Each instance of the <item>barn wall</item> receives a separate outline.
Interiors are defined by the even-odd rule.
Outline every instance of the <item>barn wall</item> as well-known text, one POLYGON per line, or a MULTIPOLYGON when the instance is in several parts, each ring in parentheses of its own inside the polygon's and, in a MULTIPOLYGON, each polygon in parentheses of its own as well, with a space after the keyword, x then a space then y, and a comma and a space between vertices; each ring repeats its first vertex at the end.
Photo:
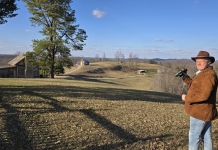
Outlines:
POLYGON ((0 71, 0 77, 3 78, 14 78, 14 76, 16 73, 16 67, 12 68, 1 68, 0 71))
POLYGON ((22 60, 15 65, 17 66, 11 67, 0 68, 0 78, 38 78, 40 77, 39 72, 39 68, 37 68, 33 70, 32 67, 28 66, 26 69, 25 63, 25 59, 22 60))

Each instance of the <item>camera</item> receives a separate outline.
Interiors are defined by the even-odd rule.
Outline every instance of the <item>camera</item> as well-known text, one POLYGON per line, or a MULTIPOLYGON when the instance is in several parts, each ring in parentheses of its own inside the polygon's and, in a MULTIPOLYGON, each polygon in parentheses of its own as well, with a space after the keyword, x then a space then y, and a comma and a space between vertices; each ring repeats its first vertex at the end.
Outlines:
POLYGON ((179 77, 177 76, 182 77, 183 76, 187 73, 187 69, 182 69, 176 73, 175 76, 175 77, 179 77))

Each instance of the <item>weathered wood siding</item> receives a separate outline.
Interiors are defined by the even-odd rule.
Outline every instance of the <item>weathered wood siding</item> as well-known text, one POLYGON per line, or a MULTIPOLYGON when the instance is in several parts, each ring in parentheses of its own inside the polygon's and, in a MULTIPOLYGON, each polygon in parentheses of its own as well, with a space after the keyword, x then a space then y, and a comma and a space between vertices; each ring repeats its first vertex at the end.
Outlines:
POLYGON ((0 71, 0 77, 3 78, 14 78, 14 77, 16 74, 16 67, 12 67, 14 68, 1 68, 0 71))
POLYGON ((39 68, 34 69, 30 66, 26 66, 25 61, 25 57, 19 56, 13 59, 13 60, 9 62, 9 65, 4 67, 0 67, 0 78, 39 78, 40 76, 39 72, 39 68))

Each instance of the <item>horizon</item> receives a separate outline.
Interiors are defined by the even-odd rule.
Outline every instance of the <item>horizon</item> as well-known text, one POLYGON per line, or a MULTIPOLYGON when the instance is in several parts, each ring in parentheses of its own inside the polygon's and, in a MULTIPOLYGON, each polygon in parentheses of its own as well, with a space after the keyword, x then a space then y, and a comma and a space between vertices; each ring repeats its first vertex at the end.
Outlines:
MULTIPOLYGON (((155 60, 159 60, 157 59, 162 60, 185 60, 189 58, 178 58, 180 59, 176 58, 164 58, 166 59, 160 58, 138 58, 138 59, 142 60, 146 59, 144 60, 148 59, 146 60, 153 60, 151 59, 155 60)), ((0 56, 16 56, 21 54, 1 54, 0 52, 0 56)), ((96 57, 86 56, 88 57, 83 57, 81 58, 86 58, 97 59, 96 57)), ((117 59, 114 57, 107 57, 104 59, 117 59)), ((71 56, 73 55, 69 56, 70 57, 80 58, 82 57, 80 56, 71 56)), ((124 58, 124 60, 130 59, 128 58, 124 58)), ((99 59, 101 58, 103 57, 99 57, 99 59)), ((190 59, 191 61, 191 58, 190 59)))

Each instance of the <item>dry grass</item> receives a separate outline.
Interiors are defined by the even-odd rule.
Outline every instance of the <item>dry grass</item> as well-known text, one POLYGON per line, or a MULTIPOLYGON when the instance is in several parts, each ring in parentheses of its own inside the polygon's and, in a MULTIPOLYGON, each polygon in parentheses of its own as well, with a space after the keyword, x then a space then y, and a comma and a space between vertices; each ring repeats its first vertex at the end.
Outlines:
MULTIPOLYGON (((0 79, 0 99, 1 103, 0 112, 1 116, 0 123, 0 145, 1 149, 33 149, 40 150, 45 149, 68 150, 94 150, 98 149, 119 150, 123 149, 130 150, 137 149, 183 150, 187 149, 189 118, 184 112, 183 107, 183 103, 180 99, 180 96, 146 90, 151 77, 145 76, 126 77, 118 76, 117 79, 113 78, 104 78, 54 79, 0 79)), ((215 149, 218 149, 218 128, 217 130, 218 121, 214 121, 213 136, 215 149)))
MULTIPOLYGON (((124 64, 118 64, 117 62, 110 61, 106 62, 102 62, 90 63, 90 65, 84 66, 77 70, 78 71, 72 72, 78 68, 77 66, 74 66, 69 69, 66 68, 65 71, 66 74, 77 75, 95 76, 98 76, 104 78, 109 78, 126 77, 136 75, 137 71, 137 68, 134 72, 133 70, 129 71, 123 71, 115 70, 115 67, 120 65, 121 66, 128 66, 128 62, 127 62, 124 64), (96 72, 91 74, 86 72, 94 72, 95 70, 96 72), (98 70, 100 69, 100 71, 98 74, 98 70)), ((149 73, 155 73, 156 71, 160 66, 155 64, 139 63, 137 65, 138 70, 139 69, 149 70, 148 71, 148 75, 154 75, 149 73)))

